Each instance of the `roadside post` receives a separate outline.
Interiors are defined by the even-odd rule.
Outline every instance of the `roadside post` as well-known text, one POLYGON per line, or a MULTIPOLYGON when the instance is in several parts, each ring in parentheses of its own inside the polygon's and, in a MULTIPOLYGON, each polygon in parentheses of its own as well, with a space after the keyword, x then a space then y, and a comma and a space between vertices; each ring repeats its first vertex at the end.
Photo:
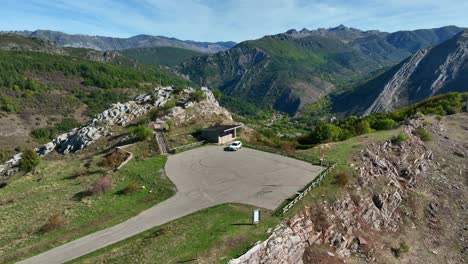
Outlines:
POLYGON ((260 209, 257 209, 253 210, 253 223, 254 225, 258 225, 258 224, 260 220, 260 209))

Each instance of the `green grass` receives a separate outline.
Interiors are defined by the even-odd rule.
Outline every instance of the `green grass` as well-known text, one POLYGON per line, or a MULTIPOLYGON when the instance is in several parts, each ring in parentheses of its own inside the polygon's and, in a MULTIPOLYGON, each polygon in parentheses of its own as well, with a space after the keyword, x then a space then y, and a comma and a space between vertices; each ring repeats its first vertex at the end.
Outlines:
POLYGON ((138 262, 159 263, 177 263, 198 258, 198 263, 225 263, 230 259, 238 256, 245 252, 256 241, 265 239, 269 236, 265 231, 279 222, 278 218, 270 216, 268 211, 263 211, 259 226, 251 225, 252 211, 254 207, 245 205, 233 204, 223 204, 203 210, 161 226, 149 230, 128 239, 75 260, 71 263, 134 263, 138 262))
MULTIPOLYGON (((94 157, 91 162, 92 166, 86 171, 83 165, 91 160, 78 156, 67 156, 61 157, 57 160, 43 160, 39 166, 37 173, 17 176, 5 187, 0 190, 1 225, 0 226, 0 263, 12 262, 36 254, 98 230, 114 225, 127 219, 163 200, 167 199, 175 193, 173 183, 160 177, 160 170, 165 164, 167 157, 163 156, 156 156, 144 158, 137 151, 133 153, 137 156, 118 172, 107 171, 103 168, 96 165, 102 155, 94 157), (85 197, 81 199, 76 198, 77 194, 92 187, 95 180, 105 175, 109 176, 112 180, 113 186, 110 192, 102 194, 85 197), (63 228, 43 234, 37 232, 52 215, 59 215, 64 218, 66 224, 63 228), (135 183, 146 188, 130 195, 121 195, 117 193, 131 183, 135 183)), ((135 150, 142 147, 136 144, 135 150)))

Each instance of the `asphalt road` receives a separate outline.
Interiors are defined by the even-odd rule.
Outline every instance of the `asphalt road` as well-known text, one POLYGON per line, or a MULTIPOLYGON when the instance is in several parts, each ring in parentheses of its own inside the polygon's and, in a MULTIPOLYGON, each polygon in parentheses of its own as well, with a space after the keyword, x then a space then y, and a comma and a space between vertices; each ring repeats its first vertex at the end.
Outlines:
POLYGON ((235 152, 223 151, 223 147, 209 146, 188 151, 169 157, 166 166, 166 174, 175 184, 178 190, 176 195, 144 211, 138 215, 124 222, 114 226, 83 237, 18 263, 50 264, 66 262, 130 237, 144 231, 208 207, 223 203, 234 202, 252 205, 272 210, 279 206, 284 200, 290 197, 318 175, 321 168, 301 161, 273 154, 245 148, 235 152))

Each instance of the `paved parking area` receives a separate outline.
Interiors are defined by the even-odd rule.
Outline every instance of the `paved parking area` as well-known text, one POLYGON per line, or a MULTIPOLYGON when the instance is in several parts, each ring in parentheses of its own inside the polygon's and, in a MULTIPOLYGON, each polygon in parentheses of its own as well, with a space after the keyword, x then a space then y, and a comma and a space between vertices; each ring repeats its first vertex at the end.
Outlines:
POLYGON ((142 232, 205 208, 224 203, 234 202, 252 205, 272 210, 279 206, 283 201, 293 195, 316 177, 322 168, 301 161, 273 154, 245 148, 234 152, 225 151, 219 146, 208 146, 187 151, 169 157, 166 166, 166 174, 175 184, 178 190, 174 196, 144 211, 138 215, 124 222, 70 242, 38 255, 19 263, 46 264, 64 263, 142 232))
POLYGON ((273 210, 285 200, 293 195, 316 177, 322 168, 302 161, 278 155, 246 148, 235 151, 224 151, 222 147, 214 146, 208 146, 184 152, 170 157, 166 165, 166 172, 168 176, 176 185, 180 193, 191 194, 202 197, 210 202, 218 204, 229 202, 235 202, 253 205, 273 210))

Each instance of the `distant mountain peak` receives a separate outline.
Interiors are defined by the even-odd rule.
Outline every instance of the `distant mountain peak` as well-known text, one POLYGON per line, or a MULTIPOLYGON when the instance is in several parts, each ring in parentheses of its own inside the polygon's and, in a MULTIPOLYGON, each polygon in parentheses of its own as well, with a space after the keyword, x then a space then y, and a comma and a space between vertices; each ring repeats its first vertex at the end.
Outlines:
POLYGON ((122 38, 99 36, 95 36, 76 34, 67 34, 59 31, 43 30, 37 30, 33 31, 11 31, 11 33, 27 37, 34 37, 51 41, 60 46, 67 47, 71 47, 88 48, 96 50, 120 50, 138 48, 161 47, 170 47, 186 49, 204 53, 214 53, 226 50, 235 45, 237 43, 231 41, 214 43, 210 42, 184 41, 175 38, 160 36, 155 36, 144 34, 137 35, 129 38, 122 38))

